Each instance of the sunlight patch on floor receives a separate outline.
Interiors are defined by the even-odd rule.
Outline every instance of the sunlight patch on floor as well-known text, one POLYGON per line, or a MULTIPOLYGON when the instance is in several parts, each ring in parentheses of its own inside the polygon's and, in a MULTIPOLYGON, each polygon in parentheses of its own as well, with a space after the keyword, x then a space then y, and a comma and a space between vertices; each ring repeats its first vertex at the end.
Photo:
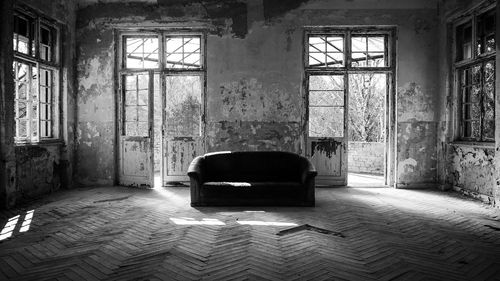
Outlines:
POLYGON ((174 223, 178 225, 225 225, 225 223, 217 219, 204 218, 201 220, 197 220, 193 218, 189 218, 183 217, 181 218, 170 218, 170 220, 174 223))
POLYGON ((384 181, 384 176, 382 175, 365 174, 355 173, 348 173, 348 186, 353 187, 363 186, 364 187, 380 187, 385 186, 384 181))
POLYGON ((298 225, 294 223, 280 222, 275 222, 257 221, 237 221, 238 224, 243 225, 263 226, 296 226, 298 225))

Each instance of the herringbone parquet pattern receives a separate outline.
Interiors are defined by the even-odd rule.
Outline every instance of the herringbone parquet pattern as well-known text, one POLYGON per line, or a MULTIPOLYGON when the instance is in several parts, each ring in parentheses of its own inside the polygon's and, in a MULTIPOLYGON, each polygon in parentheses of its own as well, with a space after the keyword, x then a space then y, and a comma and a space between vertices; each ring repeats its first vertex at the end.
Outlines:
POLYGON ((56 193, 49 200, 40 201, 24 208, 1 213, 0 222, 3 227, 12 216, 21 215, 11 237, 0 242, 0 280, 500 280, 500 211, 454 194, 433 191, 414 191, 383 188, 351 188, 317 189, 317 204, 316 208, 266 207, 189 208, 189 190, 185 188, 167 188, 148 190, 115 187, 74 190, 56 193), (277 235, 279 231, 291 228, 292 224, 299 225, 307 224, 341 233, 345 237, 306 230, 277 235), (30 228, 27 232, 19 232, 25 212, 35 209, 30 228))

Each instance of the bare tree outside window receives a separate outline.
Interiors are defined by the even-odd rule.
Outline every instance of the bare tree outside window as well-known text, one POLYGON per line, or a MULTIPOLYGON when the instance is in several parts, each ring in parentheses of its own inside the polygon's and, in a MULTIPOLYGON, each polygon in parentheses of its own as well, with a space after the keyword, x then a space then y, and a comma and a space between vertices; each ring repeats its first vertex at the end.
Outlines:
POLYGON ((386 87, 386 74, 368 73, 370 74, 349 74, 349 99, 348 136, 349 141, 378 142, 385 142, 385 122, 384 122, 386 87))

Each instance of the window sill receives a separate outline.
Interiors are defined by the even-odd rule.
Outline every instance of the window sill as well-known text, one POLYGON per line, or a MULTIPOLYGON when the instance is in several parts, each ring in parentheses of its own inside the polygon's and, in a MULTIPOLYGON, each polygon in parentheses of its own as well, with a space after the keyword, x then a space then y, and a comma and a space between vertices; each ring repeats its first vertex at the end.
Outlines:
POLYGON ((448 144, 455 146, 479 148, 494 149, 495 149, 495 143, 493 142, 483 142, 465 141, 455 141, 448 144))
POLYGON ((46 146, 62 146, 64 145, 64 141, 57 139, 53 140, 45 140, 38 142, 16 142, 13 144, 17 147, 27 147, 46 146))

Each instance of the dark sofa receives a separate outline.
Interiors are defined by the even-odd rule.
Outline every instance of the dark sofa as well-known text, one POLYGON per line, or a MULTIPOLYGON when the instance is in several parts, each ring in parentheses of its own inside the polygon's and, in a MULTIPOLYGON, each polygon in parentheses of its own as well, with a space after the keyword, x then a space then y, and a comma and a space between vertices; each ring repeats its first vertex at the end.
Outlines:
POLYGON ((194 159, 190 165, 187 173, 190 178, 191 200, 191 206, 267 205, 272 206, 315 206, 315 177, 317 173, 314 167, 308 159, 294 153, 274 151, 248 151, 246 152, 221 152, 205 154, 194 159))

